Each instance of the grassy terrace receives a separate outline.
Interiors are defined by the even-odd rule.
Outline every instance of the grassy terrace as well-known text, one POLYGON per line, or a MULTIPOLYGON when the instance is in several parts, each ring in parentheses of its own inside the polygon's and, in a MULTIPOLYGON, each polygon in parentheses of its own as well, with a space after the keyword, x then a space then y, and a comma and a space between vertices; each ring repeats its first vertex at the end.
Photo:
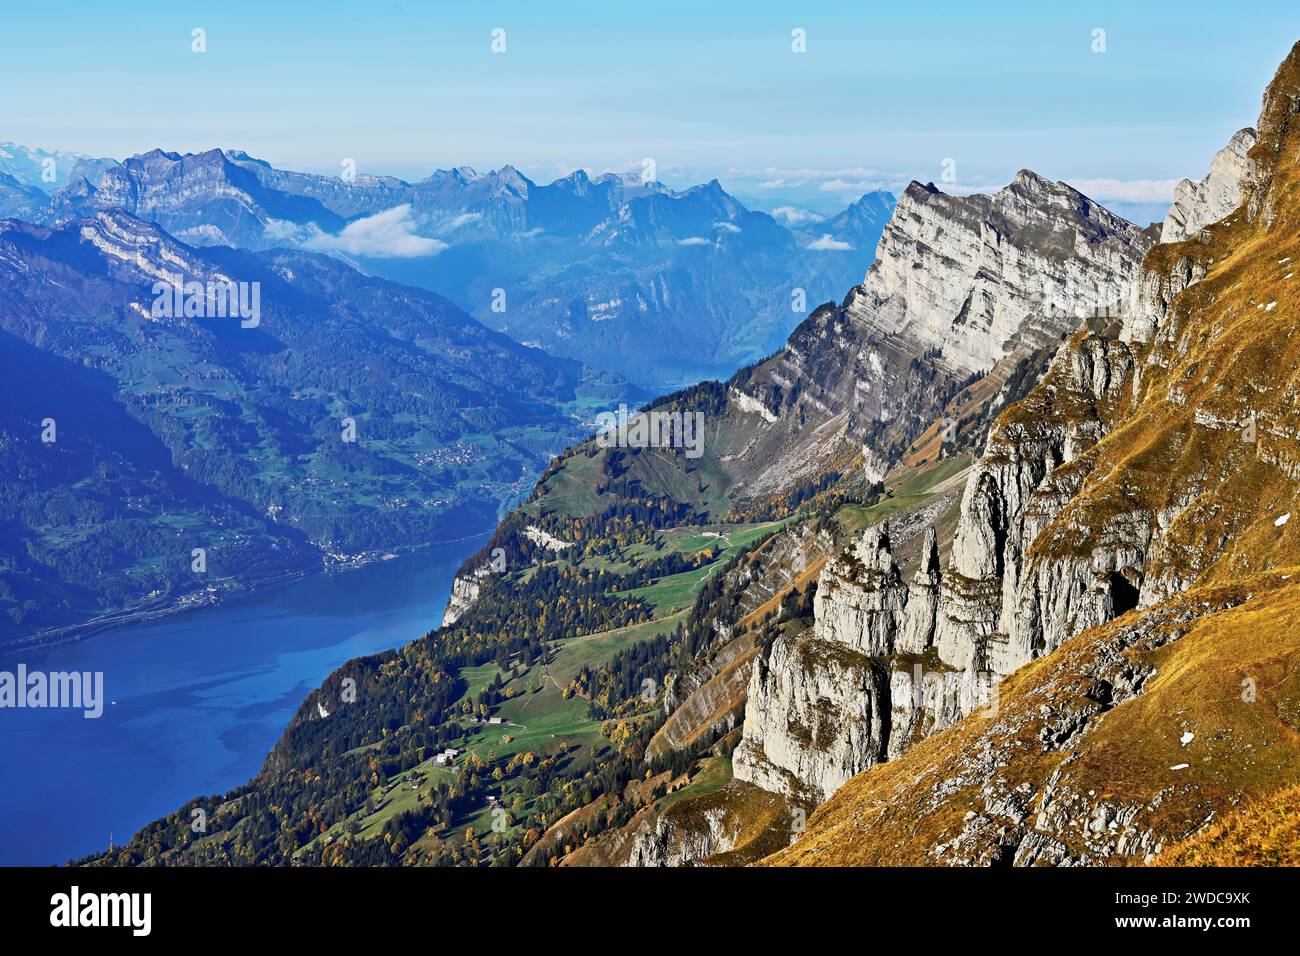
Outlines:
MULTIPOLYGON (((653 607, 657 616, 690 608, 706 581, 721 568, 726 566, 734 553, 749 546, 766 534, 779 529, 785 521, 731 526, 737 530, 698 532, 693 529, 674 529, 668 534, 664 552, 675 550, 691 553, 721 544, 723 549, 719 559, 703 567, 658 579, 647 586, 620 593, 644 599, 653 607)), ((631 550, 650 557, 652 553, 644 545, 631 550)))
MULTIPOLYGON (((570 762, 588 763, 608 744, 600 735, 601 722, 587 717, 587 702, 579 696, 564 697, 563 690, 582 667, 599 667, 624 648, 671 630, 685 616, 679 613, 634 626, 560 641, 551 663, 527 668, 503 686, 510 697, 494 713, 509 724, 473 726, 454 746, 463 751, 456 761, 463 764, 470 754, 494 764, 517 753, 563 753, 570 762)), ((379 836, 385 823, 396 814, 416 808, 420 794, 440 781, 450 782, 457 772, 454 768, 438 767, 432 758, 392 778, 389 787, 375 789, 378 806, 373 812, 361 811, 351 817, 359 822, 361 838, 379 836), (413 779, 421 781, 418 791, 409 786, 413 779)), ((501 672, 494 663, 465 668, 460 672, 467 685, 461 700, 474 699, 501 672)), ((485 804, 441 837, 445 838, 473 826, 478 833, 491 830, 491 809, 485 804)), ((509 807, 516 795, 507 780, 501 797, 509 807)), ((341 834, 342 826, 337 826, 326 834, 331 839, 341 834)))
MULTIPOLYGON (((726 492, 729 482, 720 462, 710 452, 697 459, 687 459, 659 449, 636 449, 624 459, 625 479, 637 481, 646 494, 694 506, 698 511, 715 517, 725 515, 732 503, 726 492)), ((618 495, 600 489, 608 484, 605 452, 590 453, 596 447, 589 443, 566 457, 561 468, 545 480, 536 499, 522 506, 524 513, 533 516, 557 512, 575 516, 595 515, 620 500, 618 495)))
POLYGON ((732 766, 730 757, 718 756, 706 759, 699 770, 687 785, 665 796, 657 803, 657 807, 661 812, 682 801, 702 797, 721 790, 732 778, 732 766))
MULTIPOLYGON (((588 702, 578 695, 565 696, 565 690, 582 668, 599 668, 627 647, 672 631, 683 620, 701 588, 733 555, 783 525, 783 521, 754 524, 677 528, 661 532, 654 542, 629 547, 615 559, 584 558, 616 574, 674 551, 692 553, 722 545, 719 559, 700 568, 660 579, 628 593, 644 598, 655 609, 652 621, 554 642, 550 662, 521 668, 513 680, 493 662, 461 669, 460 676, 466 686, 457 703, 474 700, 500 675, 506 698, 493 713, 508 723, 471 726, 453 745, 461 750, 457 765, 474 757, 494 766, 517 754, 553 755, 577 769, 597 761, 610 745, 601 733, 601 722, 588 717, 588 702)), ((432 758, 396 776, 373 793, 377 806, 353 814, 362 838, 378 837, 387 821, 397 814, 417 807, 420 795, 440 782, 450 782, 458 771, 456 767, 438 767, 432 758), (419 789, 411 789, 411 781, 419 781, 419 789)), ((696 795, 721 787, 730 777, 729 763, 709 762, 681 794, 696 795)), ((471 825, 477 833, 491 832, 491 809, 485 802, 436 839, 446 839, 463 833, 471 825)), ((508 778, 502 782, 500 796, 506 807, 531 809, 535 801, 516 789, 518 781, 508 778)), ((326 834, 327 840, 338 837, 344 829, 340 824, 326 834)))
POLYGON ((970 466, 970 457, 963 454, 902 472, 897 484, 889 488, 890 496, 876 504, 869 506, 850 504, 841 506, 836 517, 847 531, 854 532, 864 529, 896 514, 910 511, 926 503, 935 496, 938 487, 970 466))

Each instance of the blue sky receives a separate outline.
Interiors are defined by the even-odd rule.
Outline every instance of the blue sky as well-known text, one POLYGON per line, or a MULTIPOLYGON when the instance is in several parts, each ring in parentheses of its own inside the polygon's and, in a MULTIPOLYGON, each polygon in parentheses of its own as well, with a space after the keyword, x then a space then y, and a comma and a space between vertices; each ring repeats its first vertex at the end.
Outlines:
POLYGON ((1300 31, 1300 7, 1266 0, 1243 6, 1196 2, 1061 3, 691 2, 418 3, 414 2, 56 2, 7 4, 0 39, 0 140, 121 157, 156 146, 183 151, 235 146, 285 167, 335 172, 348 156, 364 171, 420 178, 436 167, 513 165, 544 181, 581 166, 595 171, 636 167, 650 156, 663 180, 677 186, 718 176, 729 189, 759 205, 841 206, 874 184, 895 189, 912 178, 939 180, 944 159, 955 159, 958 189, 987 189, 1004 183, 1021 167, 1091 186, 1096 197, 1119 209, 1124 200, 1159 203, 1171 180, 1204 174, 1211 156, 1236 128, 1254 123, 1262 89, 1300 31), (207 30, 207 53, 191 53, 191 30, 207 30), (807 53, 791 52, 791 30, 806 30, 807 53), (506 30, 506 53, 490 51, 492 29, 506 30), (1095 28, 1105 29, 1106 52, 1092 52, 1095 28))

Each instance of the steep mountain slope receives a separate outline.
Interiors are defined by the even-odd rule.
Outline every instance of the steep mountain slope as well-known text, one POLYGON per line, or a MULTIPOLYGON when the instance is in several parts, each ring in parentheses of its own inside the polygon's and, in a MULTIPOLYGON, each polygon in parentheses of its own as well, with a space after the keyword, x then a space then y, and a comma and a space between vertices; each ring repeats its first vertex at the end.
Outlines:
POLYGON ((1089 865, 1153 861, 1160 852, 1246 800, 1265 795, 1300 778, 1300 736, 1295 707, 1300 688, 1295 678, 1297 590, 1281 573, 1189 592, 1149 611, 1086 632, 1059 651, 1015 673, 1002 687, 996 711, 975 715, 850 781, 810 818, 805 836, 770 860, 782 865, 1089 865), (1257 694, 1247 694, 1248 680, 1257 684, 1257 694))
POLYGON ((257 250, 293 245, 344 255, 376 274, 445 294, 479 319, 519 340, 656 387, 725 374, 779 346, 806 306, 837 294, 862 273, 893 204, 888 194, 872 193, 823 226, 827 238, 786 228, 765 213, 749 212, 715 181, 678 192, 636 176, 606 174, 592 179, 582 170, 548 184, 536 184, 510 166, 482 174, 466 168, 441 170, 416 183, 350 172, 347 178, 279 170, 238 150, 181 155, 157 150, 71 180, 50 198, 0 194, 1 207, 40 221, 66 221, 116 207, 158 224, 193 245, 228 245, 257 250))
POLYGON ((1164 851, 1155 861, 1156 865, 1175 866, 1300 866, 1300 786, 1292 786, 1278 791, 1224 816, 1196 833, 1193 837, 1164 851))
MULTIPOLYGON (((1075 337, 1027 399, 1002 414, 967 484, 949 566, 943 571, 936 603, 898 590, 880 528, 858 545, 857 593, 838 598, 845 572, 825 572, 819 586, 818 628, 846 621, 847 635, 893 655, 894 683, 867 687, 867 713, 883 715, 854 753, 868 766, 879 761, 898 730, 922 719, 924 735, 960 723, 848 782, 811 820, 808 834, 776 862, 1090 863, 1150 857, 1242 802, 1295 782, 1300 769, 1294 635, 1299 547, 1292 516, 1300 507, 1300 352, 1294 272, 1300 211, 1294 200, 1300 141, 1300 43, 1265 93, 1257 142, 1223 192, 1239 191, 1241 204, 1221 220, 1148 254, 1117 338, 1086 331, 1075 337), (906 725, 898 723, 898 655, 919 648, 937 658, 917 673, 925 682, 906 725), (916 620, 931 623, 922 642, 911 641, 916 620), (995 710, 971 715, 994 691, 995 710)), ((1222 201, 1208 189, 1181 211, 1185 223, 1203 222, 1222 201)), ((879 673, 873 660, 852 668, 854 676, 879 673)))
POLYGON ((7 452, 0 467, 0 568, 5 572, 0 643, 101 618, 164 609, 268 576, 461 536, 489 528, 503 502, 520 492, 556 446, 580 434, 581 421, 562 407, 580 397, 582 370, 486 329, 437 295, 365 277, 334 259, 287 251, 262 256, 226 249, 197 250, 119 210, 51 229, 11 220, 0 223, 0 361, 7 399, 0 427, 7 452), (208 283, 243 283, 259 307, 251 319, 207 314, 208 283), (193 313, 157 309, 160 283, 200 283, 193 313), (193 548, 207 550, 207 570, 191 571, 193 548))

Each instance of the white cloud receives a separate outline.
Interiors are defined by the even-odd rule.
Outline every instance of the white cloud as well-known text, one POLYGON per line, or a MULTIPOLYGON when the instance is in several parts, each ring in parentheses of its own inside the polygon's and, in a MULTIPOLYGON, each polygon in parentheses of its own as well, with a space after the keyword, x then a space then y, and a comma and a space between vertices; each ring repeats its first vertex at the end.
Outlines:
POLYGON ((862 179, 878 176, 877 171, 866 167, 850 167, 834 169, 768 167, 759 169, 732 167, 728 171, 729 175, 739 178, 789 182, 796 180, 801 183, 790 183, 796 185, 810 180, 815 181, 834 179, 862 179))
POLYGON ((723 221, 714 222, 714 228, 722 230, 731 233, 741 233, 741 228, 732 223, 723 221))
POLYGON ((701 237, 688 237, 677 241, 678 244, 684 246, 692 246, 709 245, 711 240, 701 237))
POLYGON ((357 256, 377 258, 412 258, 437 255, 449 247, 445 242, 415 234, 410 204, 405 204, 350 223, 337 235, 321 235, 306 242, 304 247, 325 251, 337 251, 357 256))
POLYGON ((845 251, 853 249, 853 246, 846 242, 834 239, 830 234, 823 234, 820 238, 809 244, 807 248, 811 250, 826 251, 845 251))
POLYGON ((881 184, 873 181, 863 180, 851 181, 839 178, 820 183, 819 190, 827 192, 854 192, 863 193, 882 188, 881 184))
POLYGON ((771 215, 792 225, 821 222, 825 217, 812 211, 790 206, 782 206, 772 210, 771 215))
POLYGON ((1101 202, 1114 201, 1140 203, 1168 203, 1172 201, 1173 189, 1180 180, 1122 180, 1101 178, 1103 179, 1075 179, 1066 181, 1073 187, 1093 199, 1101 202))
POLYGON ((289 243, 302 243, 322 234, 318 227, 313 223, 309 223, 304 226, 290 221, 271 218, 264 224, 264 236, 271 241, 289 243))
POLYGON ((448 229, 455 229, 473 222, 479 221, 482 217, 482 213, 463 213, 453 219, 449 225, 448 229))
POLYGON ((543 233, 543 227, 537 226, 526 230, 515 233, 515 238, 526 239, 535 237, 543 233))

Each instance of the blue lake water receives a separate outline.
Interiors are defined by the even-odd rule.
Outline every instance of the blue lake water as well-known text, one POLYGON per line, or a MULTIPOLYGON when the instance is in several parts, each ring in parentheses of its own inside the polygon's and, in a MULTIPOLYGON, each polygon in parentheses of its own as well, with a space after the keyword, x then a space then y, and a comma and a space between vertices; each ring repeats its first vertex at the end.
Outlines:
MULTIPOLYGON (((129 838, 140 827, 197 796, 224 792, 252 778, 305 695, 345 660, 402 645, 438 624, 457 567, 485 541, 485 536, 339 574, 321 575, 249 595, 222 606, 98 634, 85 641, 20 658, 31 670, 104 672, 105 710, 100 719, 85 719, 79 710, 0 710, 0 764, 5 770, 0 793, 0 865, 45 865, 65 862, 129 838)), ((19 660, 5 659, 0 669, 14 671, 19 660)))

